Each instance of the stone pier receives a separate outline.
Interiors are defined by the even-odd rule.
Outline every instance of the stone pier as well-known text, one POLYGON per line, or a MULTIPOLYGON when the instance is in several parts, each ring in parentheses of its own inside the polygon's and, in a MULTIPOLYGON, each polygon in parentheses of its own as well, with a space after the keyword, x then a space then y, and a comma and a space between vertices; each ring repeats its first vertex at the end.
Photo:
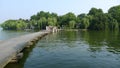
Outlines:
POLYGON ((23 56, 22 52, 21 54, 20 52, 26 47, 30 47, 33 43, 41 38, 51 32, 48 31, 40 31, 42 32, 38 32, 25 35, 14 38, 9 39, 5 41, 3 41, 1 42, 0 40, 0 68, 4 68, 8 63, 13 61, 17 59, 14 57, 18 57, 16 58, 23 56))

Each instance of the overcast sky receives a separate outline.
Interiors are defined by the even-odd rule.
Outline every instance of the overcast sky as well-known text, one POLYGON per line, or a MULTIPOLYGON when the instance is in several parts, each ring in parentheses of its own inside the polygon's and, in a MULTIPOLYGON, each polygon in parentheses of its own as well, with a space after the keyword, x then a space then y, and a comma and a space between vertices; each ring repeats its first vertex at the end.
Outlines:
POLYGON ((62 15, 68 13, 68 12, 72 12, 76 14, 77 15, 83 13, 88 13, 89 10, 93 7, 99 8, 103 9, 104 12, 107 12, 108 9, 113 6, 118 5, 120 4, 120 0, 0 0, 0 23, 4 22, 5 20, 12 19, 18 19, 20 18, 29 19, 31 15, 35 14, 40 11, 45 11, 54 12, 58 14, 58 15, 62 15))

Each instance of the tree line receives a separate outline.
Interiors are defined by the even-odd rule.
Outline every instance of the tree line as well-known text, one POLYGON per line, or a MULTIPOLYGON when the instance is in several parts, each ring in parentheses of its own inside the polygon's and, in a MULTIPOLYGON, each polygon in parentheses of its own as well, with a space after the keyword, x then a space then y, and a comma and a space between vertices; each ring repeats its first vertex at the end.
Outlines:
POLYGON ((101 10, 103 9, 91 8, 90 10, 87 14, 83 13, 76 16, 74 13, 70 12, 64 15, 59 16, 55 13, 52 13, 41 11, 36 14, 31 16, 29 20, 27 19, 28 20, 23 19, 15 20, 8 20, 1 24, 1 27, 5 30, 21 30, 28 29, 41 30, 46 28, 46 26, 57 26, 58 28, 65 29, 82 29, 97 30, 119 30, 120 28, 120 5, 116 5, 118 6, 114 6, 109 9, 107 13, 105 13, 101 10))

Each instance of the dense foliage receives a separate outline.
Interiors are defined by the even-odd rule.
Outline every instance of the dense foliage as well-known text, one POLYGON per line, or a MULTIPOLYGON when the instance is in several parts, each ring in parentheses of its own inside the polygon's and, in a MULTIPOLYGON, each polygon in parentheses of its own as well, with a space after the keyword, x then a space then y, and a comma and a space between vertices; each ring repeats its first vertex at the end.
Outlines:
POLYGON ((103 9, 91 8, 88 14, 83 14, 85 13, 79 14, 77 17, 74 13, 70 12, 64 15, 60 16, 59 17, 56 13, 52 13, 41 11, 39 12, 35 15, 31 16, 30 20, 18 19, 20 20, 9 20, 5 21, 2 25, 1 23, 1 27, 3 27, 3 29, 8 30, 16 30, 31 29, 36 29, 38 30, 45 29, 46 26, 56 26, 63 29, 83 29, 98 30, 119 30, 120 26, 120 5, 112 7, 108 10, 108 13, 105 13, 101 10, 103 9))
POLYGON ((8 20, 6 21, 2 24, 0 25, 4 28, 2 29, 9 30, 22 30, 27 28, 27 24, 25 20, 20 19, 18 20, 8 20))

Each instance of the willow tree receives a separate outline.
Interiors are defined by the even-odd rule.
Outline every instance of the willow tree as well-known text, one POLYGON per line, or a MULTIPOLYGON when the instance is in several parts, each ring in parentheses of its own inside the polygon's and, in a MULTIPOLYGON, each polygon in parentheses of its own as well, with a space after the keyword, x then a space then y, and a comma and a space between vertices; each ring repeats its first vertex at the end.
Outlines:
POLYGON ((89 26, 89 19, 85 17, 86 18, 82 18, 80 25, 80 28, 83 29, 87 29, 89 26))
POLYGON ((69 21, 69 27, 70 29, 74 29, 76 24, 77 23, 73 20, 71 21, 69 21))
POLYGON ((57 26, 57 19, 54 17, 49 17, 48 20, 48 25, 53 26, 57 26))
POLYGON ((44 17, 43 17, 39 19, 38 22, 38 29, 45 29, 45 28, 47 25, 47 19, 44 17))

